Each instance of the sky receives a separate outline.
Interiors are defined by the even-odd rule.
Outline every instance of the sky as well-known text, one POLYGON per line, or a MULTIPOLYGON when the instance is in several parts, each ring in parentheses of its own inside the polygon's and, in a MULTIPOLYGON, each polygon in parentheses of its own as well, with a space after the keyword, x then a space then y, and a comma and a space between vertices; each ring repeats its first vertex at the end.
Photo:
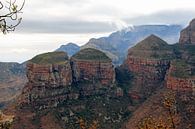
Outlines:
MULTIPOLYGON (((22 22, 16 29, 16 31, 6 34, 7 35, 0 34, 0 62, 22 62, 27 60, 38 54, 45 52, 52 51, 56 49, 61 45, 71 42, 81 45, 85 44, 91 38, 96 38, 106 36, 115 31, 120 30, 129 26, 135 25, 156 24, 179 24, 185 27, 191 19, 195 18, 195 0, 26 0, 25 6, 23 12, 20 16, 23 18, 22 22)), ((17 0, 19 6, 21 2, 23 0, 17 0)))

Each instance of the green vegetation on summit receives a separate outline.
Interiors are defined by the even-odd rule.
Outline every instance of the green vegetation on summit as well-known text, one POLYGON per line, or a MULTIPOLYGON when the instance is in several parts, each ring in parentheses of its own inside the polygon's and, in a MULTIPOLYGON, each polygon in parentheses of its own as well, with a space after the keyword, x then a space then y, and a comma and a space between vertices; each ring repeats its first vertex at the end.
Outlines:
POLYGON ((88 49, 84 49, 80 51, 74 55, 72 57, 76 59, 82 60, 86 60, 90 61, 88 60, 97 61, 111 61, 111 59, 104 53, 98 50, 90 48, 86 48, 88 49))
POLYGON ((171 46, 170 46, 164 41, 158 37, 154 35, 150 35, 150 36, 140 42, 135 46, 130 49, 129 50, 129 54, 135 57, 145 58, 158 59, 169 59, 173 58, 173 52, 171 46))
POLYGON ((30 62, 38 64, 44 64, 42 65, 47 64, 59 64, 64 63, 67 59, 68 61, 68 58, 67 53, 63 52, 50 52, 42 54, 36 56, 30 60, 30 62))

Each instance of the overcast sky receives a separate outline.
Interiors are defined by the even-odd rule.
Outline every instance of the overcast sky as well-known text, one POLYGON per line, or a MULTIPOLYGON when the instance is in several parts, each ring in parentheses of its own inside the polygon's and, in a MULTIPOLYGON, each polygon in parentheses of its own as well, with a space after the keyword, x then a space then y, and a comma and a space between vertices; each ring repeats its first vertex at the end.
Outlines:
POLYGON ((23 10, 23 15, 22 13, 23 20, 21 24, 15 32, 12 32, 6 35, 0 35, 0 61, 13 61, 22 62, 26 60, 31 58, 37 54, 49 51, 53 51, 61 45, 70 42, 74 42, 78 44, 78 45, 82 45, 88 41, 89 39, 94 37, 97 38, 102 36, 106 36, 112 32, 132 25, 155 24, 180 24, 186 26, 189 21, 193 18, 195 18, 195 0, 26 0, 25 8, 23 10))

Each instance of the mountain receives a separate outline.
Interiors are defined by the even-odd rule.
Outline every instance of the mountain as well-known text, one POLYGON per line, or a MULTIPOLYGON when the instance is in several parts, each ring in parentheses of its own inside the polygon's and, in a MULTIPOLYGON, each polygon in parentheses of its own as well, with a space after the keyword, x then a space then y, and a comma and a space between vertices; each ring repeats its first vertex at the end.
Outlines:
POLYGON ((73 55, 80 50, 80 47, 77 45, 73 43, 69 43, 65 45, 61 45, 60 48, 59 48, 56 50, 54 51, 63 51, 68 53, 68 56, 72 56, 73 55))
POLYGON ((164 40, 170 44, 176 43, 178 41, 179 37, 179 32, 181 31, 182 27, 179 25, 142 25, 140 26, 136 26, 127 28, 113 33, 107 37, 103 37, 96 39, 94 38, 90 39, 88 43, 81 47, 81 49, 86 48, 95 48, 101 50, 107 54, 113 61, 114 64, 117 65, 121 64, 124 60, 127 54, 128 48, 132 47, 133 46, 138 42, 142 40, 152 34, 156 35, 160 37, 164 40))
POLYGON ((158 37, 154 35, 150 35, 150 36, 146 38, 138 43, 133 47, 128 50, 128 53, 127 57, 122 66, 130 72, 134 77, 131 81, 133 85, 128 91, 131 96, 136 94, 136 96, 139 96, 140 100, 138 101, 140 101, 149 96, 157 89, 160 87, 164 80, 165 76, 170 64, 170 60, 174 58, 174 54, 172 48, 164 41, 158 37))

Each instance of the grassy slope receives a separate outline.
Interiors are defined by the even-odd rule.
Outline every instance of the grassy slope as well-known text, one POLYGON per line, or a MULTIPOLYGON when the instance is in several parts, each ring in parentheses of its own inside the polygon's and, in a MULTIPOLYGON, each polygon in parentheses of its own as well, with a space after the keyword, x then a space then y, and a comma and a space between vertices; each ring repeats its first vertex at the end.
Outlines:
POLYGON ((111 61, 111 59, 104 53, 98 50, 90 48, 86 48, 88 49, 84 49, 80 51, 74 55, 73 54, 73 58, 81 60, 87 60, 98 61, 96 60, 101 61, 111 61))
POLYGON ((169 46, 166 42, 154 35, 152 35, 148 37, 147 38, 140 42, 135 46, 133 47, 129 50, 129 54, 135 57, 145 58, 154 59, 172 59, 173 57, 172 52, 173 54, 171 46, 169 46))
POLYGON ((44 64, 42 65, 47 64, 59 64, 64 63, 67 59, 68 61, 68 57, 66 53, 64 52, 48 52, 50 53, 46 53, 38 55, 31 59, 30 62, 38 64, 44 64))

